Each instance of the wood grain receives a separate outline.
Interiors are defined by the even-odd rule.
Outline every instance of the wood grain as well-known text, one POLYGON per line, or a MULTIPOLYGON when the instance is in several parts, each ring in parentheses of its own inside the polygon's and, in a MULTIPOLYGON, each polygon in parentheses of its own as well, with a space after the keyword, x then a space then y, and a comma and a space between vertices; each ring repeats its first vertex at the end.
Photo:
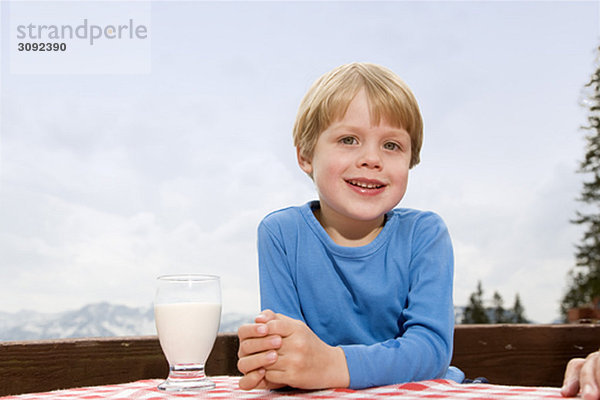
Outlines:
POLYGON ((564 370, 568 361, 575 357, 584 357, 600 347, 600 324, 540 325, 509 325, 458 325, 455 330, 455 348, 452 363, 463 370, 468 378, 485 377, 492 383, 513 385, 536 386, 561 386, 564 370))
MULTIPOLYGON (((0 342, 0 395, 47 391, 66 388, 117 383, 152 378, 165 378, 168 374, 168 366, 156 336, 142 337, 94 338, 17 342, 0 342)), ((216 341, 206 366, 207 375, 235 375, 240 373, 236 369, 238 340, 235 334, 220 334, 216 341)))

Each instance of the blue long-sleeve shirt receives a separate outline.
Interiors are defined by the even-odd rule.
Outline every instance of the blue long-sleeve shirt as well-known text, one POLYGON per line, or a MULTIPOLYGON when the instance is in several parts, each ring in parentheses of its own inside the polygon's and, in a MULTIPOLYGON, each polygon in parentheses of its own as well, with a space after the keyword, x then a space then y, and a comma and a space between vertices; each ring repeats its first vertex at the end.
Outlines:
POLYGON ((329 345, 341 347, 345 354, 350 377, 350 388, 360 388, 412 381, 445 377, 461 381, 464 376, 460 371, 448 369, 452 353, 454 322, 452 295, 453 273, 453 250, 447 229, 440 217, 433 213, 407 209, 396 209, 387 213, 385 225, 377 237, 368 245, 357 247, 338 246, 328 235, 314 215, 312 209, 319 206, 319 202, 311 202, 299 207, 290 207, 272 213, 265 217, 258 229, 258 245, 261 306, 305 322, 318 337, 329 345))

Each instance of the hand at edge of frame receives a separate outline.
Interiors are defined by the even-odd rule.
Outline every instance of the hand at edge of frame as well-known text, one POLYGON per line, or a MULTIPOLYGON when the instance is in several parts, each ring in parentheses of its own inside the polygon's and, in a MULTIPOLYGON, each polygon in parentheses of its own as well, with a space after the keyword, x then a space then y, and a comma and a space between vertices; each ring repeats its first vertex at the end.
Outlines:
POLYGON ((588 355, 585 359, 581 358, 575 358, 569 361, 566 368, 561 393, 563 397, 573 397, 579 394, 585 400, 600 400, 600 352, 596 351, 588 355))

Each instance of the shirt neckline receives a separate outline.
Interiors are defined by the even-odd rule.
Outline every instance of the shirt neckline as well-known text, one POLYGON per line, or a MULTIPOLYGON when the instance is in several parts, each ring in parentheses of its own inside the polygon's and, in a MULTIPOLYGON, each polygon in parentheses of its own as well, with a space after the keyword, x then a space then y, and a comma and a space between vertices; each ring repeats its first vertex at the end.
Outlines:
POLYGON ((394 218, 394 214, 393 209, 385 214, 385 222, 383 227, 377 236, 369 243, 365 245, 355 247, 343 246, 336 243, 333 240, 325 230, 315 216, 313 212, 314 209, 320 208, 320 204, 318 200, 312 200, 301 206, 301 214, 310 228, 326 247, 332 252, 341 256, 354 258, 367 256, 377 251, 387 240, 393 230, 393 226, 397 223, 397 218, 394 218))

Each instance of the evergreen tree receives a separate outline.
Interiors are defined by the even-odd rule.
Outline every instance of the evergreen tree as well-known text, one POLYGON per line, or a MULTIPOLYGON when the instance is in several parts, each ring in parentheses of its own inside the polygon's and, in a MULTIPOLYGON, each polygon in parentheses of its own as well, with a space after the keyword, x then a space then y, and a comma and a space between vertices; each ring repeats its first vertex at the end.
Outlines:
POLYGON ((509 322, 506 317, 506 313, 504 308, 503 307, 503 300, 500 294, 496 291, 495 290, 493 297, 493 301, 492 299, 494 310, 494 323, 504 323, 509 322))
POLYGON ((590 91, 586 105, 589 111, 588 124, 582 128, 590 133, 586 136, 586 149, 584 159, 580 164, 579 172, 586 174, 589 178, 584 181, 579 201, 588 206, 586 212, 577 212, 573 223, 585 226, 585 230, 580 244, 576 246, 576 265, 569 271, 569 282, 567 290, 561 302, 561 313, 565 318, 569 308, 576 307, 591 302, 593 298, 600 295, 600 65, 586 86, 590 91))
POLYGON ((521 303, 519 294, 517 293, 516 295, 514 304, 512 310, 511 310, 513 314, 512 319, 514 319, 510 322, 517 323, 529 323, 529 321, 525 318, 524 313, 524 309, 521 303))
POLYGON ((463 318, 462 323, 469 324, 475 324, 490 323, 489 319, 487 315, 486 310, 483 304, 483 291, 481 281, 478 282, 477 290, 471 294, 468 305, 466 306, 463 318))

